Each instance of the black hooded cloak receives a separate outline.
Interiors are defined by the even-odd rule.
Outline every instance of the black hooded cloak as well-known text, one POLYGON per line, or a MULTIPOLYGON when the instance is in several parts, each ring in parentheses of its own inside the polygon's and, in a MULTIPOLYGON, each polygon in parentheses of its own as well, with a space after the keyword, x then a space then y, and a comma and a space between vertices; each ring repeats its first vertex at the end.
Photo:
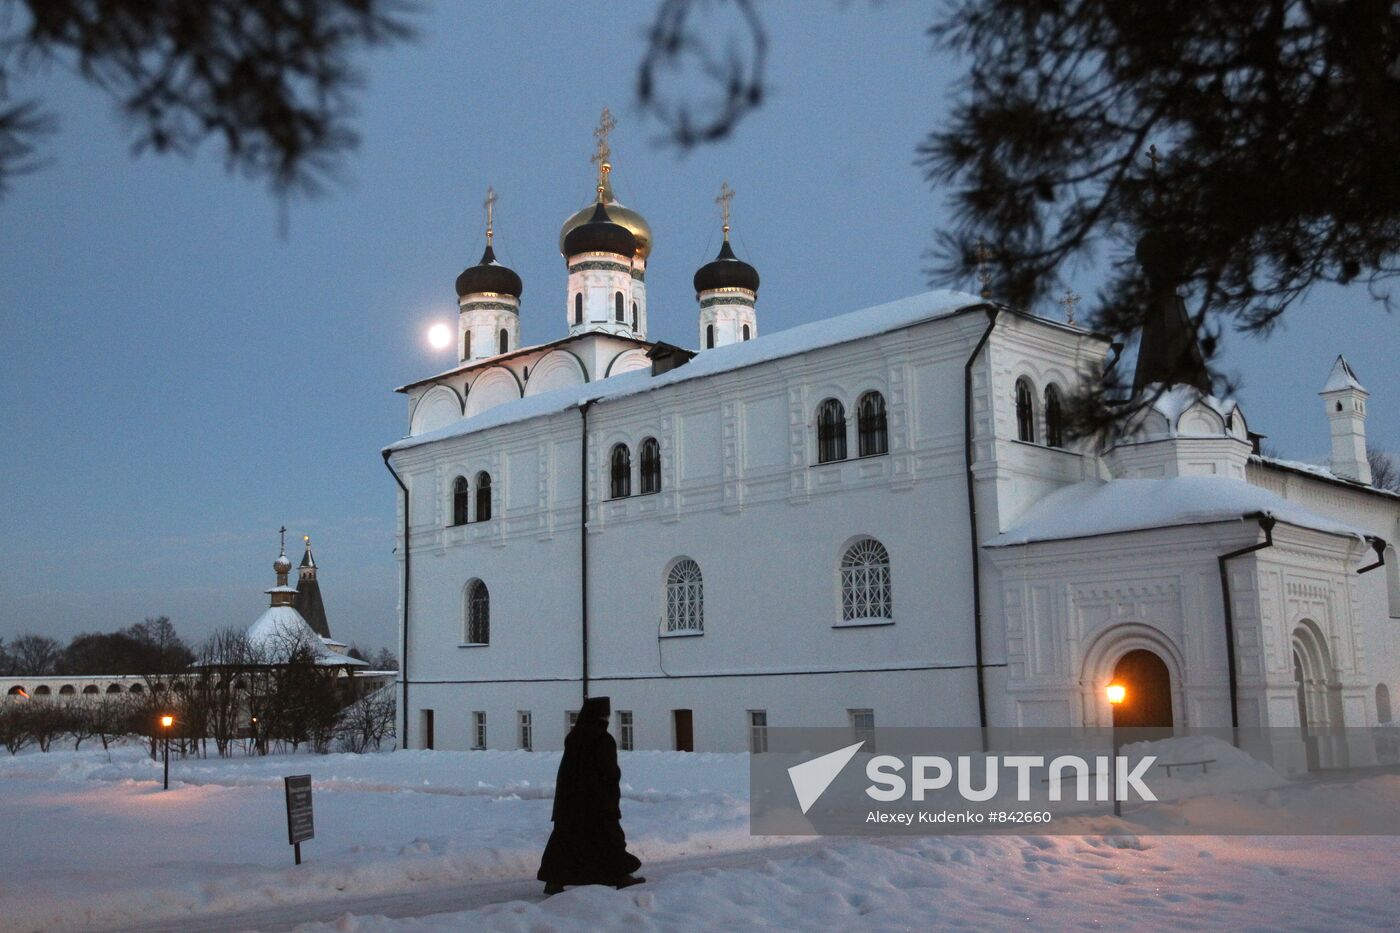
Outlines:
POLYGON ((543 855, 537 878, 547 883, 563 885, 615 884, 640 868, 640 860, 626 850, 625 835, 620 823, 620 772, 615 741, 607 730, 611 701, 606 697, 593 697, 585 700, 575 725, 567 736, 557 778, 552 820, 554 828, 543 855))

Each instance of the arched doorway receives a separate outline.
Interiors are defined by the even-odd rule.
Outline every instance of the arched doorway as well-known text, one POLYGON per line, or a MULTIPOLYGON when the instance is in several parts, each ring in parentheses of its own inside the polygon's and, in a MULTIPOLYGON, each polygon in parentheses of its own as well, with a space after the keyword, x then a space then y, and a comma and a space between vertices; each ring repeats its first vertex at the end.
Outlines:
POLYGON ((1135 649, 1123 655, 1115 665, 1113 681, 1125 687, 1124 701, 1113 706, 1113 724, 1115 728, 1171 728, 1173 724, 1171 677, 1167 664, 1155 653, 1146 649, 1135 649))
POLYGON ((1294 631, 1291 650, 1299 728, 1306 752, 1308 770, 1344 766, 1346 758, 1341 730, 1344 720, 1339 687, 1333 681, 1330 653, 1325 639, 1314 623, 1305 619, 1294 631))

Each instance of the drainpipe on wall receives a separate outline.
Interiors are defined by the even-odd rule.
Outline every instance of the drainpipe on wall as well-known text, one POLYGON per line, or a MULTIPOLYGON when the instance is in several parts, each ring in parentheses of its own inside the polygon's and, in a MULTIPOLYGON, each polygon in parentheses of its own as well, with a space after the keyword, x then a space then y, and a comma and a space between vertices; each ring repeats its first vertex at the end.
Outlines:
POLYGON ((1357 574, 1364 574, 1377 569, 1385 565, 1385 550, 1388 544, 1385 540, 1378 537, 1370 537, 1369 540, 1376 554, 1377 560, 1373 563, 1358 569, 1357 574))
POLYGON ((404 553, 403 584, 401 627, 400 681, 402 690, 401 702, 402 710, 402 731, 399 744, 400 749, 408 749, 409 721, 407 663, 408 655, 408 628, 411 569, 410 558, 410 543, 409 490, 390 463, 391 451, 385 450, 383 454, 384 463, 403 493, 403 515, 402 530, 404 553))
POLYGON ((1238 713, 1238 679, 1236 665, 1235 640, 1232 598, 1228 575, 1227 562, 1231 559, 1268 548, 1273 546, 1272 531, 1276 523, 1275 519, 1261 512, 1244 515, 1244 520, 1257 520, 1266 540, 1217 556, 1223 600, 1229 691, 1232 728, 1232 742, 1238 747, 1239 718, 1238 713))
POLYGON ((979 725, 985 751, 987 718, 982 629, 982 606, 980 588, 980 554, 973 468, 974 451, 973 444, 974 423, 972 389, 974 364, 995 328, 1000 309, 987 304, 988 325, 967 360, 964 369, 964 449, 971 552, 974 628, 974 639, 979 725))
POLYGON ((580 561, 581 663, 582 696, 585 701, 589 694, 588 546, 587 532, 588 510, 588 465, 587 452, 588 412, 594 400, 586 400, 579 404, 581 419, 580 498, 580 561))

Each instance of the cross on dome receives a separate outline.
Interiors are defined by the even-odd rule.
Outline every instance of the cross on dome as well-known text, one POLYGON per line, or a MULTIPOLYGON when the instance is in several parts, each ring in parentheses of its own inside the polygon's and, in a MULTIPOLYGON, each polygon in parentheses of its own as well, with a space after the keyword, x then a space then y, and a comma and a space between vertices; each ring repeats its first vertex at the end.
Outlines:
POLYGON ((484 206, 486 213, 486 237, 488 246, 492 244, 493 230, 493 210, 497 197, 493 187, 488 186, 487 193, 484 202, 484 206))
POLYGON ((727 241, 730 230, 730 217, 731 203, 736 193, 729 185, 726 180, 721 187, 720 192, 714 202, 721 206, 724 239, 727 241))

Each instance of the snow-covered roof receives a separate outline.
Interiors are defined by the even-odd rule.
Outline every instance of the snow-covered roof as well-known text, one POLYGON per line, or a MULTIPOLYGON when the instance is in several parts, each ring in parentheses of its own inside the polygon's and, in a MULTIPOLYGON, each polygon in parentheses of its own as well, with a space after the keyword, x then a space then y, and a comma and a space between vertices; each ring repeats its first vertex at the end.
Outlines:
POLYGON ((261 650, 270 663, 278 663, 286 660, 294 648, 302 644, 308 646, 315 657, 315 664, 326 666, 347 666, 366 667, 365 662, 332 651, 312 629, 298 611, 291 606, 281 605, 268 607, 249 628, 246 636, 250 647, 261 650))
POLYGON ((1400 493, 1339 476, 1326 466, 1314 463, 1284 459, 1255 454, 1250 456, 1250 461, 1264 466, 1312 476, 1322 480, 1347 486, 1358 491, 1373 493, 1393 498, 1400 499, 1400 493))
POLYGON ((693 379, 701 378, 872 336, 952 314, 962 309, 986 304, 985 300, 967 293, 939 290, 817 321, 741 342, 705 350, 685 365, 655 377, 647 370, 637 370, 583 385, 566 387, 497 405, 481 413, 436 430, 401 439, 385 449, 389 451, 402 450, 574 408, 587 402, 638 394, 693 379))
POLYGON ((1057 490, 1035 504, 1014 525, 983 544, 987 547, 1000 547, 1179 526, 1235 521, 1261 513, 1289 525, 1362 539, 1369 535, 1364 530, 1317 515, 1267 490, 1237 479, 1215 476, 1192 476, 1148 479, 1121 479, 1082 482, 1057 490))
POLYGON ((1352 389, 1366 392, 1345 359, 1339 355, 1320 394, 1324 394, 1336 391, 1352 389))

